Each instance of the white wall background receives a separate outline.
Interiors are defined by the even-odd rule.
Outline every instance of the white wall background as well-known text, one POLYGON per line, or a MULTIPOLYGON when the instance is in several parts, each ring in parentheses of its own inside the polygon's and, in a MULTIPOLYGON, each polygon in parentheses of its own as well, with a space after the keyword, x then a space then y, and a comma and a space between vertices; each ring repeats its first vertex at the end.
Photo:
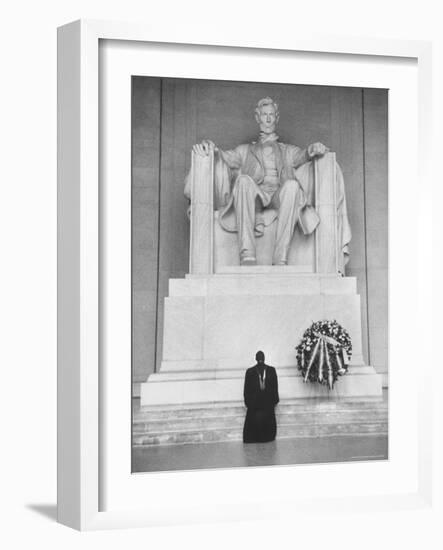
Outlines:
MULTIPOLYGON (((364 3, 351 0, 276 1, 268 6, 248 1, 227 0, 223 3, 197 0, 191 3, 174 0, 168 2, 84 0, 53 3, 46 0, 36 2, 16 0, 2 9, 0 112, 1 143, 0 182, 0 227, 2 260, 0 298, 1 433, 1 514, 0 545, 5 548, 96 548, 98 544, 108 548, 234 548, 253 545, 257 548, 354 548, 357 542, 359 548, 439 548, 443 541, 437 522, 442 512, 442 447, 441 424, 434 429, 439 444, 435 472, 438 492, 434 511, 414 512, 407 511, 368 517, 357 515, 350 517, 294 518, 292 525, 271 523, 260 526, 244 524, 79 534, 56 524, 46 516, 54 515, 56 452, 56 52, 56 27, 78 17, 143 21, 156 26, 161 22, 170 26, 187 25, 192 37, 192 29, 206 24, 220 30, 252 28, 265 35, 269 26, 277 25, 281 33, 294 34, 299 26, 312 25, 313 31, 324 33, 435 40, 434 71, 435 117, 436 196, 429 199, 437 213, 443 198, 441 176, 437 171, 442 145, 443 53, 442 19, 438 0, 402 1, 373 0, 364 3)), ((435 251, 439 269, 433 274, 436 284, 442 279, 443 221, 435 216, 435 251)), ((443 306, 442 291, 435 294, 436 312, 443 306)), ((441 338, 441 322, 434 326, 435 336, 441 338)), ((434 405, 442 418, 441 400, 434 405)), ((443 387, 440 375, 433 385, 443 387)))

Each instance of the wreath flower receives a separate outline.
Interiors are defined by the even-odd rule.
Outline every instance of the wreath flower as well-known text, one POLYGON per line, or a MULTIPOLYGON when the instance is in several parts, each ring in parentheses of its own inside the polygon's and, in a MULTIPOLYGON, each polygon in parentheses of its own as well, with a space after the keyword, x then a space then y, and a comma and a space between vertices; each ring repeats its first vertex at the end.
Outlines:
POLYGON ((335 320, 322 320, 314 322, 304 333, 301 342, 296 346, 297 360, 297 367, 301 372, 305 382, 317 382, 321 384, 326 385, 331 391, 339 376, 346 374, 352 353, 352 346, 351 339, 347 331, 335 320))

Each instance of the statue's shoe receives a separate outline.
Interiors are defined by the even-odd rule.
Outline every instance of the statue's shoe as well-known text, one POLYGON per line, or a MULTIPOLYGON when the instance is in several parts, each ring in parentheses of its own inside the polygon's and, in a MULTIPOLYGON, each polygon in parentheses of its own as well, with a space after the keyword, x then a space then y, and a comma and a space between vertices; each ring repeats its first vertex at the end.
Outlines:
POLYGON ((254 257, 245 257, 241 259, 241 265, 244 266, 251 266, 256 265, 256 258, 254 257))
POLYGON ((273 262, 273 265, 280 266, 285 266, 287 265, 287 261, 285 260, 281 260, 279 261, 273 262))

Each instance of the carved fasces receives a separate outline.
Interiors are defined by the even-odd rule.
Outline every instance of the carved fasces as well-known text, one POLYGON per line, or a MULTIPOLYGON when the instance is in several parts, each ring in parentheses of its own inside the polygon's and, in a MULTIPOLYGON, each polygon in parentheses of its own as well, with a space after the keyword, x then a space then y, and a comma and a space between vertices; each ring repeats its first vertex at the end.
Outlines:
POLYGON ((207 156, 203 156, 192 151, 192 162, 190 178, 190 188, 191 203, 190 218, 191 222, 190 227, 190 274, 209 274, 213 273, 213 214, 214 172, 214 154, 212 149, 207 156))

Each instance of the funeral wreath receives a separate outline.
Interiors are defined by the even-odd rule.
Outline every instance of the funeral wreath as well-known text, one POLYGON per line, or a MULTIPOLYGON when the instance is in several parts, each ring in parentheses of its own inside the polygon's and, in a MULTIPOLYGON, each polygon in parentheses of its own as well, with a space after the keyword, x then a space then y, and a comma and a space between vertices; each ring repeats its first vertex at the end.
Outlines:
POLYGON ((304 382, 317 382, 321 384, 327 385, 329 389, 332 389, 339 376, 346 374, 352 352, 352 348, 351 339, 348 332, 335 320, 323 320, 314 322, 304 333, 301 342, 296 346, 297 358, 297 365, 303 376, 304 382))

